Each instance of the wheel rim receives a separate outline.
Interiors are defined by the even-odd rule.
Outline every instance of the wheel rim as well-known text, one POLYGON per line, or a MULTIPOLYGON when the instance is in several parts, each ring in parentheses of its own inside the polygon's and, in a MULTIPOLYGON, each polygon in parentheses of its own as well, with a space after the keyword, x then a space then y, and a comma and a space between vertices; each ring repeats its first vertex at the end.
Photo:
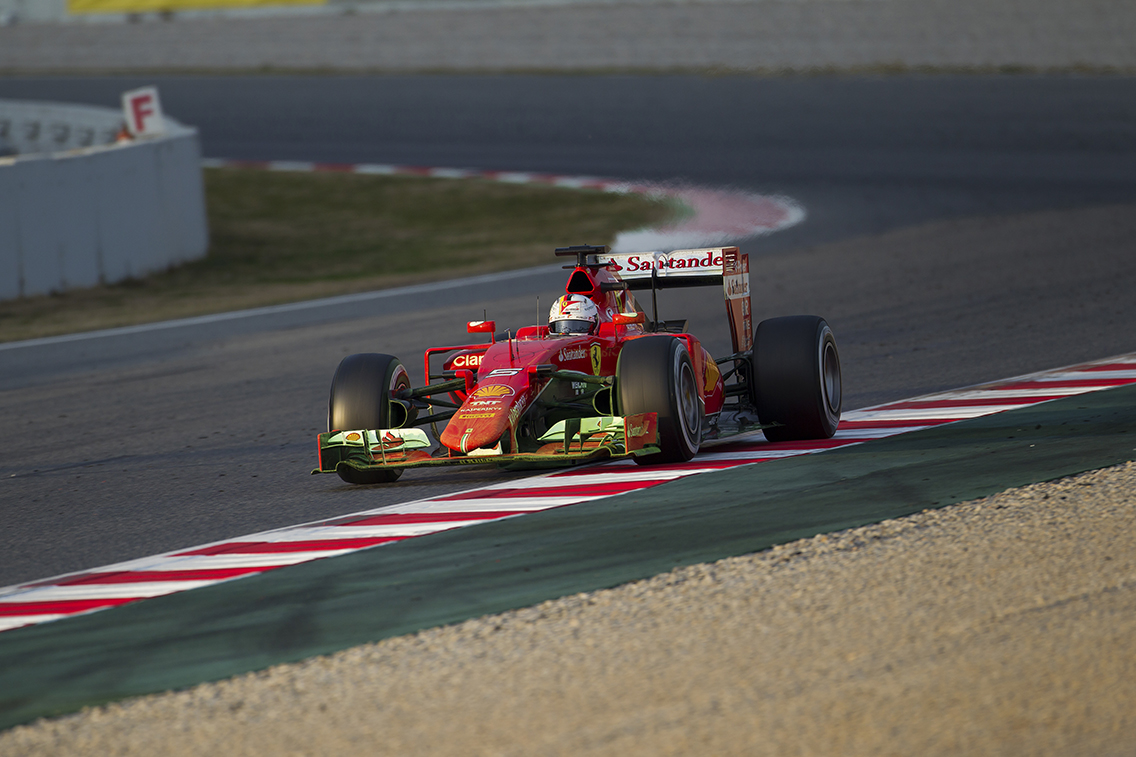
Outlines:
POLYGON ((403 365, 399 364, 391 377, 389 388, 389 397, 393 399, 399 390, 410 387, 410 381, 408 373, 403 365))
POLYGON ((683 361, 680 368, 678 392, 679 406, 679 414, 683 427, 683 433, 693 447, 700 435, 701 420, 699 416, 699 408, 696 384, 690 362, 683 361))
POLYGON ((835 346, 831 340, 825 340, 823 348, 821 370, 826 402, 829 412, 835 414, 839 412, 841 405, 841 380, 839 362, 835 346))

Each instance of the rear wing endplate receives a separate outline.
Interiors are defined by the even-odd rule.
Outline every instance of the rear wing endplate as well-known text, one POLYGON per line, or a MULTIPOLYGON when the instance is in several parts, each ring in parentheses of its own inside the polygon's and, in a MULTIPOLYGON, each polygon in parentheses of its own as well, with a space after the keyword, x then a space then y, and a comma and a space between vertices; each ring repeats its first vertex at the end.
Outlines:
POLYGON ((681 287, 722 285, 735 355, 752 349, 752 313, 749 283, 749 269, 748 254, 739 252, 738 247, 720 247, 659 252, 601 254, 596 256, 596 262, 607 267, 625 281, 631 290, 653 290, 681 287))

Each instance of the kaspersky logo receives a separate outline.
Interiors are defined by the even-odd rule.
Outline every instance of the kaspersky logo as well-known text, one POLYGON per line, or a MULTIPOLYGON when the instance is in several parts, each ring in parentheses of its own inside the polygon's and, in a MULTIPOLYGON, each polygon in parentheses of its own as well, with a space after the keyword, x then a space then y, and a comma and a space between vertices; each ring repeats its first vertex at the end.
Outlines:
POLYGON ((515 393, 513 389, 504 385, 491 385, 484 386, 474 391, 469 397, 469 399, 489 399, 500 398, 513 395, 515 393))

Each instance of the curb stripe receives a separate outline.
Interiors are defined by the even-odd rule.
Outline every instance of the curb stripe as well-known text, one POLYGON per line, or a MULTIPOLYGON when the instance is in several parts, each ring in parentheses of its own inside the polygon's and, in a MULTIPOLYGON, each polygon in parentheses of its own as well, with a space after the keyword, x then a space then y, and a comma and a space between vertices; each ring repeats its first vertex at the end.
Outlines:
POLYGON ((713 444, 691 462, 647 467, 624 461, 566 470, 241 537, 105 567, 0 589, 0 630, 49 621, 255 574, 268 570, 452 529, 635 491, 697 473, 813 453, 871 441, 946 423, 1028 406, 1076 394, 1136 383, 1136 353, 1081 365, 847 412, 835 437, 824 441, 767 443, 758 432, 747 438, 713 444))
POLYGON ((43 613, 65 615, 77 614, 94 609, 100 609, 137 600, 137 597, 133 598, 125 597, 125 598, 101 600, 90 600, 53 601, 21 603, 10 603, 0 604, 0 616, 43 613))
POLYGON ((184 570, 158 571, 129 571, 109 573, 95 573, 59 582, 54 585, 63 586, 123 583, 136 583, 166 581, 205 581, 214 582, 262 571, 258 568, 247 568, 245 569, 184 570))
POLYGON ((524 511, 499 510, 476 513, 439 512, 433 513, 393 513, 375 516, 358 518, 352 516, 325 522, 330 525, 341 526, 387 526, 417 524, 458 522, 464 520, 495 519, 520 514, 524 511))
POLYGON ((711 444, 691 462, 644 467, 625 460, 566 470, 241 537, 118 564, 0 589, 0 631, 108 608, 131 602, 235 579, 273 569, 447 530, 636 491, 698 473, 820 452, 902 434, 937 425, 1024 407, 1072 395, 1136 383, 1136 353, 1074 366, 847 412, 833 439, 799 442, 768 443, 759 433, 737 440, 711 444))
POLYGON ((416 177, 442 179, 476 179, 500 183, 537 185, 620 194, 633 194, 677 200, 691 210, 691 215, 674 224, 654 229, 642 229, 621 233, 612 244, 612 250, 625 251, 708 246, 778 231, 800 223, 806 216, 805 210, 793 200, 783 196, 762 195, 676 184, 618 180, 607 178, 526 172, 444 167, 429 167, 387 164, 358 164, 293 161, 252 161, 213 158, 201 160, 204 168, 228 168, 290 172, 314 172, 416 177))
POLYGON ((254 554, 284 552, 307 552, 315 550, 322 551, 352 551, 406 538, 408 537, 383 537, 377 538, 340 539, 296 541, 236 541, 214 546, 178 553, 174 556, 207 556, 225 554, 254 554))
POLYGON ((664 193, 666 189, 641 182, 632 182, 596 177, 448 167, 435 167, 389 164, 315 162, 303 161, 254 161, 219 158, 207 158, 200 161, 203 168, 228 168, 282 172, 318 172, 453 179, 478 179, 503 183, 547 185, 573 189, 585 189, 621 193, 664 193))

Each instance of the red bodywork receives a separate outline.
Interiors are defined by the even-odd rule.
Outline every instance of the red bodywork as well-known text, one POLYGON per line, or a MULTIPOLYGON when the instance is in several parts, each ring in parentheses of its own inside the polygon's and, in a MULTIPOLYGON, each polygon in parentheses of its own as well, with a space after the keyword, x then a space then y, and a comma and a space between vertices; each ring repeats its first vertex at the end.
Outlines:
MULTIPOLYGON (((517 435, 527 414, 553 381, 547 376, 552 370, 577 372, 586 377, 615 377, 620 351, 627 340, 653 337, 645 333, 642 323, 616 323, 616 313, 635 313, 638 308, 630 291, 612 288, 622 281, 609 267, 576 267, 569 279, 565 292, 589 296, 600 309, 600 322, 594 334, 549 335, 547 325, 522 328, 513 337, 485 345, 468 345, 430 349, 425 356, 426 376, 431 376, 430 356, 457 351, 444 361, 442 368, 466 379, 465 390, 452 393, 462 404, 439 437, 442 444, 454 453, 465 455, 480 449, 496 448, 500 442, 505 451, 517 451, 517 435)), ((701 378, 701 387, 706 416, 720 412, 724 401, 724 385, 716 363, 695 337, 686 333, 670 335, 685 341, 692 359, 695 375, 701 378)), ((597 400, 597 415, 615 415, 611 397, 597 400)), ((580 381, 581 386, 596 385, 580 381)))

